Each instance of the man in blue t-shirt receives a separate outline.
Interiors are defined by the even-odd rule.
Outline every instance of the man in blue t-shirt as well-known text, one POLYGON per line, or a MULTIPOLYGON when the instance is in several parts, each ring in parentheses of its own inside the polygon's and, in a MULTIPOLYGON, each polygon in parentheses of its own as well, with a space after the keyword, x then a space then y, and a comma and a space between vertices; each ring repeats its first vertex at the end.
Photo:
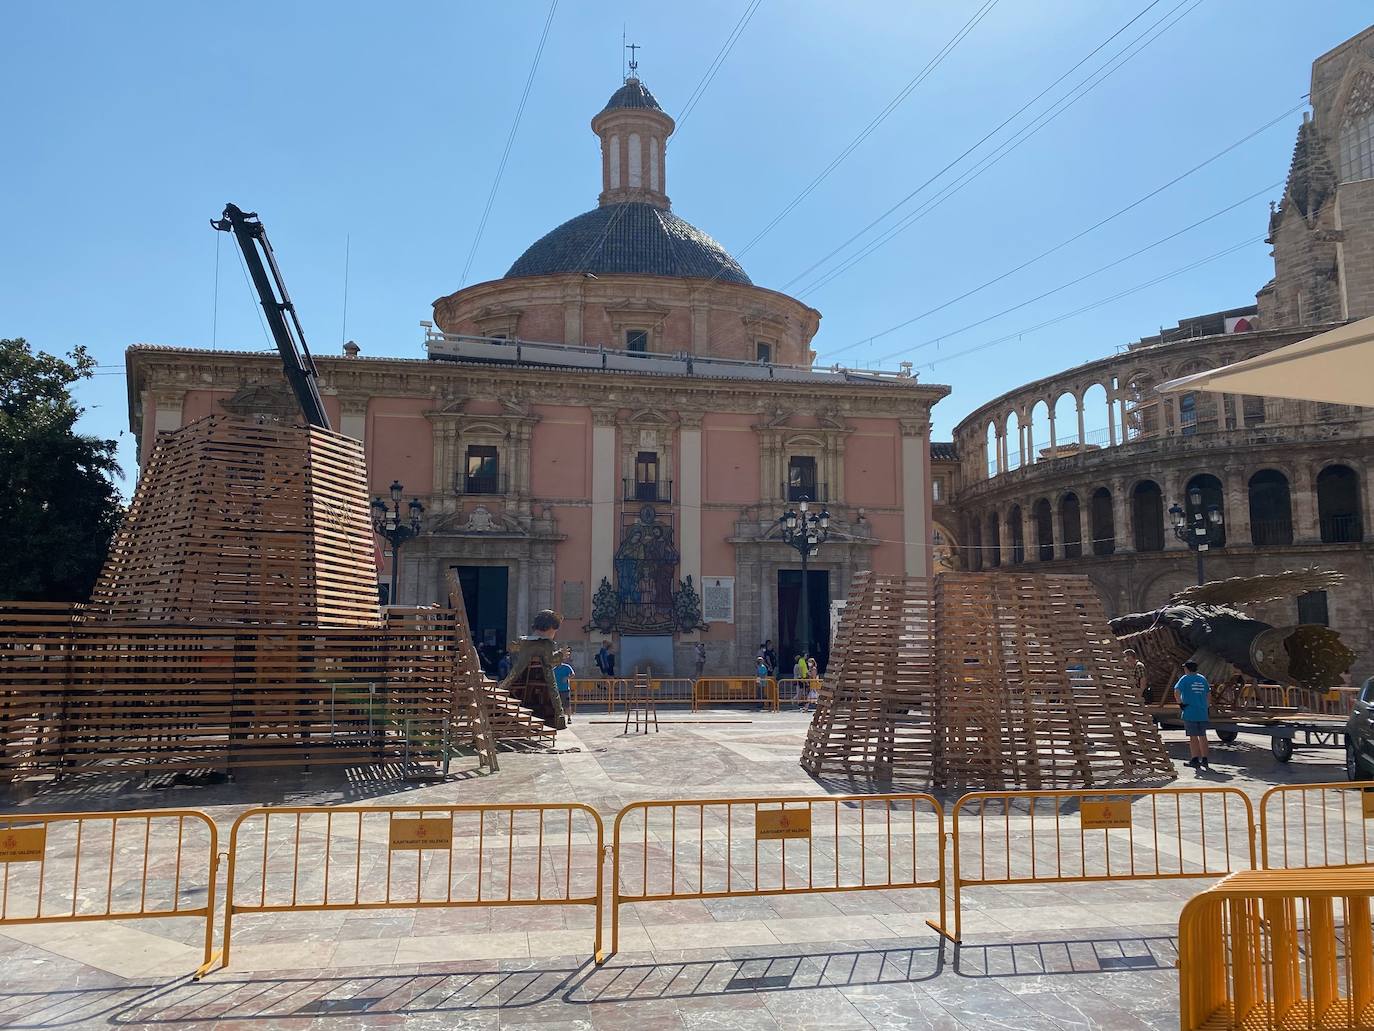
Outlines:
POLYGON ((1191 757, 1187 764, 1197 770, 1210 770, 1209 757, 1206 735, 1208 726, 1210 686, 1206 677, 1198 673, 1198 664, 1191 660, 1184 663, 1185 672, 1174 685, 1174 694, 1181 707, 1181 717, 1188 737, 1191 757))

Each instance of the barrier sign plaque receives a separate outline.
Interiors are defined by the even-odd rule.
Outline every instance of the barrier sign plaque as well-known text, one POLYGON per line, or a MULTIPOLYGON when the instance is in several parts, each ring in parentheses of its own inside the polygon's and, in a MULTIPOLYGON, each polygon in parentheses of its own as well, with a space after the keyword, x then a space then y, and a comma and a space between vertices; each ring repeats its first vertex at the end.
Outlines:
POLYGON ((43 860, 46 840, 46 827, 0 830, 0 863, 23 862, 37 862, 43 860))
POLYGON ((1087 830, 1129 829, 1131 825, 1131 806, 1128 800, 1099 802, 1082 802, 1080 806, 1080 818, 1082 829, 1087 830))
POLYGON ((757 811, 755 832, 757 840, 775 840, 799 838, 809 838, 811 834, 811 813, 809 808, 757 811))
POLYGON ((405 818, 393 817, 390 822, 389 848, 393 851, 400 850, 452 849, 453 824, 452 817, 440 818, 405 818))
POLYGON ((1365 790, 1361 792, 1362 800, 1362 811, 1364 819, 1370 820, 1374 820, 1374 791, 1365 790))

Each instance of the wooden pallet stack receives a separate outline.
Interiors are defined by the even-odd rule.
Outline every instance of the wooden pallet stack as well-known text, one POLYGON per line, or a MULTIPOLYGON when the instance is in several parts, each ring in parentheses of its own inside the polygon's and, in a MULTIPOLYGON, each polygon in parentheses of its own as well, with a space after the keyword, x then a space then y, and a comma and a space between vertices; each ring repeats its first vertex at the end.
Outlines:
POLYGON ((814 775, 843 773, 885 780, 904 775, 949 788, 1071 787, 1169 778, 1174 772, 1157 731, 1134 692, 1095 590, 1085 577, 1044 574, 945 574, 933 579, 865 575, 857 576, 843 615, 824 689, 804 747, 801 765, 814 775))

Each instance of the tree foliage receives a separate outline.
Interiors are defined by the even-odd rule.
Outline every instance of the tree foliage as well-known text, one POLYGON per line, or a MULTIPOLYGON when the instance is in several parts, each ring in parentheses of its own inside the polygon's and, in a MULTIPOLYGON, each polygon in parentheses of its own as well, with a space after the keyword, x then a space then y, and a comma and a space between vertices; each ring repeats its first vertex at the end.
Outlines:
POLYGON ((0 339, 0 599, 67 601, 85 601, 96 580, 121 516, 121 498, 112 478, 119 473, 115 441, 76 432, 75 425, 82 411, 71 396, 71 385, 91 375, 95 361, 80 346, 65 359, 33 351, 23 338, 0 339))

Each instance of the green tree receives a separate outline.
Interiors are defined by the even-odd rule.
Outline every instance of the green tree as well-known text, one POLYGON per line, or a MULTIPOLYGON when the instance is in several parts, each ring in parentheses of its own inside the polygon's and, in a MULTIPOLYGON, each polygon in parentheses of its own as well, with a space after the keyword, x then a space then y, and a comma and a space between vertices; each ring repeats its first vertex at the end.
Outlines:
POLYGON ((120 472, 115 458, 116 442, 76 432, 75 425, 82 411, 71 395, 71 385, 91 375, 95 361, 80 346, 64 359, 31 350, 25 339, 0 339, 0 600, 85 601, 95 582, 122 514, 121 498, 112 478, 120 472))

